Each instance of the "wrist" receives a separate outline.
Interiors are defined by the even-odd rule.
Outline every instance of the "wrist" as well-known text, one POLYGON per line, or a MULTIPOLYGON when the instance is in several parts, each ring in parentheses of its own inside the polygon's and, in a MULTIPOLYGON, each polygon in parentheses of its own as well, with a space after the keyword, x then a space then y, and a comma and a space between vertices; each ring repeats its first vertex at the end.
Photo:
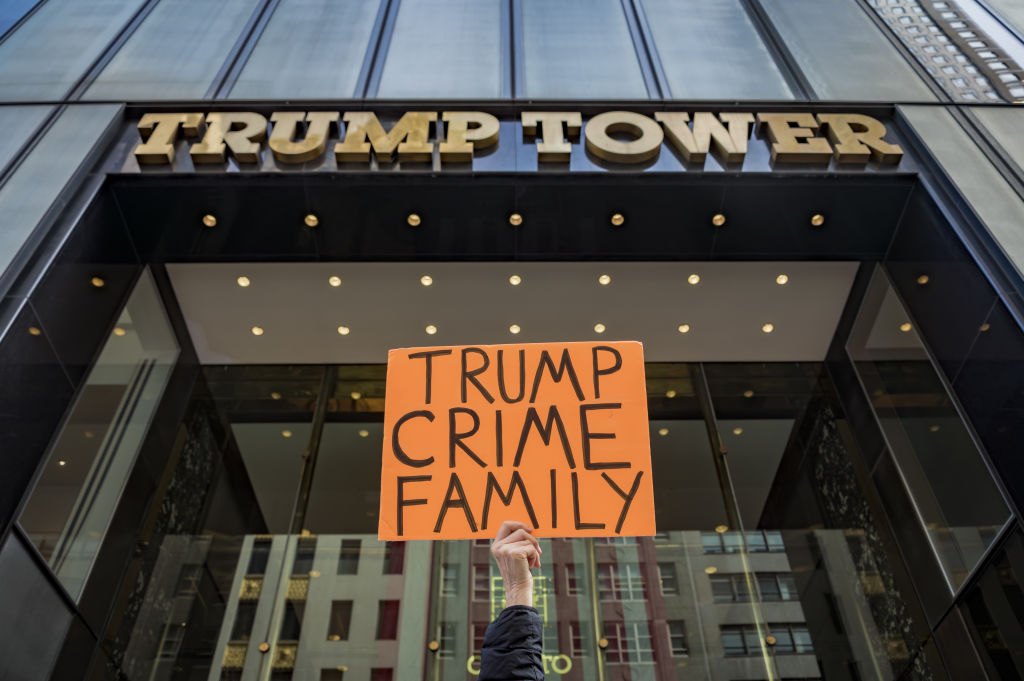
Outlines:
POLYGON ((533 606, 533 596, 532 583, 517 585, 509 587, 506 593, 506 607, 516 605, 533 606))

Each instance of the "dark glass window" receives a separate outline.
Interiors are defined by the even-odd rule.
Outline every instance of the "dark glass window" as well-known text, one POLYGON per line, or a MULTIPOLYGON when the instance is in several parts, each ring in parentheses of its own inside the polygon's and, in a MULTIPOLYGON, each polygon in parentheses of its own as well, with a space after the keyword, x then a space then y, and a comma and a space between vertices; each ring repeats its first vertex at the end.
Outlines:
POLYGON ((249 562, 247 569, 247 573, 251 575, 265 574, 271 548, 271 539, 257 539, 254 540, 249 562))
POLYGON ((350 628, 353 602, 350 600, 332 601, 328 633, 328 640, 348 640, 350 628))
POLYGON ((473 600, 478 601, 490 601, 490 571, 489 566, 473 565, 473 600))
POLYGON ((320 681, 344 681, 344 672, 338 669, 321 669, 320 681))
POLYGON ((685 622, 681 620, 670 620, 667 624, 671 651, 673 656, 685 656, 689 654, 686 633, 685 622))
POLYGON ((234 624, 232 629, 231 640, 236 641, 245 641, 249 640, 251 634, 255 616, 257 603, 254 601, 240 601, 237 608, 234 624))
POLYGON ((458 564, 445 564, 442 566, 441 583, 441 595, 444 597, 454 597, 458 591, 458 564))
POLYGON ((292 575, 307 575, 313 568, 317 542, 315 537, 303 537, 298 540, 293 566, 292 575))
POLYGON ((405 542, 386 542, 384 555, 383 568, 383 574, 402 574, 404 561, 405 547, 405 542))
POLYGON ((393 681, 393 668, 371 668, 370 681, 393 681))
POLYGON ((589 631, 587 623, 576 621, 569 622, 570 640, 570 655, 573 657, 583 657, 589 654, 589 649, 588 642, 590 639, 589 631))
POLYGON ((377 632, 376 636, 377 640, 393 640, 397 638, 399 607, 399 600, 383 600, 379 602, 377 628, 377 632))
POLYGON ((566 591, 567 595, 577 595, 581 594, 580 572, 582 572, 582 566, 575 564, 569 564, 565 566, 566 576, 566 591))
POLYGON ((480 655, 481 653, 488 623, 472 623, 472 634, 471 649, 473 655, 480 655))
POLYGON ((300 639, 301 633, 301 624, 304 602, 287 600, 285 604, 280 633, 280 639, 287 641, 296 641, 300 639))
POLYGON ((667 595, 679 595, 679 587, 678 580, 674 564, 670 563, 658 563, 658 567, 662 594, 667 595))
POLYGON ((453 622, 441 622, 439 628, 438 643, 439 641, 438 657, 442 659, 453 659, 455 655, 456 635, 456 624, 453 622))
POLYGON ((341 545, 339 558, 338 571, 338 575, 353 575, 358 573, 358 568, 361 545, 361 540, 355 539, 353 540, 342 540, 341 545))

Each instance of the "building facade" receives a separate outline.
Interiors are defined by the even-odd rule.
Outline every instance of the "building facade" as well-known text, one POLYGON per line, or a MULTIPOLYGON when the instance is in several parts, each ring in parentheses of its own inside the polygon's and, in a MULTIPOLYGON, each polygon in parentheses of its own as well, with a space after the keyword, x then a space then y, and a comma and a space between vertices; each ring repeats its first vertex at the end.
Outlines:
POLYGON ((544 540, 534 597, 543 619, 547 678, 611 681, 1003 680, 1024 678, 1024 135, 1024 8, 1011 0, 10 0, 0 5, 0 522, 0 680, 386 681, 476 679, 484 631, 504 597, 486 542, 380 542, 377 535, 387 350, 398 347, 608 339, 644 342, 658 535, 544 540))

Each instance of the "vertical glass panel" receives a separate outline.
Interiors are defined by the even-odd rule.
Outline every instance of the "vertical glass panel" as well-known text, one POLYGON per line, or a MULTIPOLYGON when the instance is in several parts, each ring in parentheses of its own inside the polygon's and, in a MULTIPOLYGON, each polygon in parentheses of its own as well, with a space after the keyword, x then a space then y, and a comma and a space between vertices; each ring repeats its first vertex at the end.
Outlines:
POLYGON ((52 100, 62 98, 129 20, 144 0, 48 0, 45 4, 0 44, 0 100, 52 100))
POLYGON ((87 90, 83 98, 124 100, 143 99, 195 99, 203 97, 256 7, 259 0, 220 0, 214 3, 203 0, 161 0, 87 90))
POLYGON ((525 81, 525 95, 530 98, 556 99, 646 99, 648 95, 621 2, 617 0, 524 0, 522 4, 525 81))
POLYGON ((856 0, 763 0, 762 4, 786 46, 795 58, 818 98, 825 100, 935 101, 935 96, 913 70, 904 57, 872 21, 856 0))
POLYGON ((14 173, 0 189, 0 215, 4 215, 4 224, 0 234, 0 272, 6 269, 15 255, 78 170, 79 166, 121 108, 116 105, 95 105, 91 106, 71 106, 62 113, 14 173))
POLYGON ((368 48, 374 22, 381 0, 283 0, 277 6, 230 92, 230 98, 258 99, 317 98, 348 98, 361 95, 354 90, 368 48))
POLYGON ((52 109, 52 107, 42 106, 0 106, 0 128, 4 133, 0 138, 0 171, 13 159, 16 152, 25 143, 30 140, 34 131, 52 109))
POLYGON ((733 670, 723 678, 897 679, 909 677, 930 678, 933 672, 918 653, 920 624, 911 615, 919 611, 914 592, 902 593, 898 584, 906 584, 902 558, 889 539, 887 518, 878 516, 872 501, 876 492, 862 487, 864 463, 859 451, 851 450, 852 436, 823 365, 813 363, 709 364, 704 367, 743 527, 706 534, 701 543, 710 575, 693 574, 701 589, 714 589, 715 610, 704 617, 704 629, 717 628, 722 653, 733 670), (772 674, 765 675, 764 664, 770 665, 772 674), (755 662, 763 667, 755 675, 755 662))
POLYGON ((711 3, 694 0, 643 0, 643 5, 659 56, 674 99, 727 99, 746 100, 769 99, 773 100, 794 98, 792 92, 739 0, 721 0, 711 3))
POLYGON ((403 0, 400 6, 379 86, 378 96, 384 98, 466 99, 499 97, 501 84, 501 10, 504 4, 501 0, 403 0))
POLYGON ((1020 618, 1024 610, 1024 538, 1018 528, 1012 534, 974 585, 966 592, 962 608, 965 622, 990 679, 1008 680, 1024 678, 1024 621, 1020 618))
POLYGON ((952 587, 959 587, 1011 513, 942 383, 911 320, 882 271, 876 270, 848 344, 848 351, 871 398, 873 407, 921 520, 952 587))
POLYGON ((90 372, 63 429, 52 448, 40 478, 19 520, 22 526, 72 596, 79 596, 118 502, 178 354, 178 346, 148 269, 139 281, 120 316, 110 338, 90 372))
POLYGON ((0 38, 6 32, 34 6, 38 3, 39 0, 7 0, 0 5, 0 38))

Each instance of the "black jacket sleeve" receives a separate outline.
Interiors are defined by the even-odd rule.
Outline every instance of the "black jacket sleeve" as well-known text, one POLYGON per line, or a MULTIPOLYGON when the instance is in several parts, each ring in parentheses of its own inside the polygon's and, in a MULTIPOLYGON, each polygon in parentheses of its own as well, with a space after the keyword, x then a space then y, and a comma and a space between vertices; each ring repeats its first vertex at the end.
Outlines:
POLYGON ((544 681, 542 662, 542 619, 533 607, 517 605, 505 608, 486 630, 483 646, 479 681, 544 681))

